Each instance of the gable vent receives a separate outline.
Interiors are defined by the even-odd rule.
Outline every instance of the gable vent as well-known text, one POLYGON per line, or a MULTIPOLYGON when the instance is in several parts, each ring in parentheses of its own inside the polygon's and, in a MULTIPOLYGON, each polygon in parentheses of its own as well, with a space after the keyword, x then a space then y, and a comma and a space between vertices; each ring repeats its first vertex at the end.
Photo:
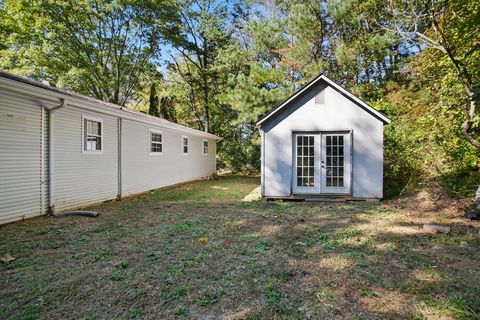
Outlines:
POLYGON ((322 90, 322 91, 318 93, 315 97, 315 104, 324 104, 325 102, 325 90, 322 90))

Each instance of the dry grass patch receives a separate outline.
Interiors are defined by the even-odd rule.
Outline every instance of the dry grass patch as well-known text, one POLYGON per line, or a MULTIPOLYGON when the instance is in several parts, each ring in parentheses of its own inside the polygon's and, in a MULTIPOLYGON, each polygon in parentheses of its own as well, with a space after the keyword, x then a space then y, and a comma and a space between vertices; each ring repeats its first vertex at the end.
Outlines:
POLYGON ((396 319, 473 319, 479 317, 480 275, 478 251, 480 247, 479 225, 467 222, 458 215, 431 209, 426 205, 416 215, 416 205, 394 202, 380 204, 362 203, 324 204, 248 201, 242 201, 258 187, 259 179, 254 177, 222 177, 220 181, 200 181, 173 188, 160 190, 118 202, 107 203, 91 208, 101 213, 98 218, 71 217, 65 218, 42 217, 0 227, 0 255, 9 252, 18 259, 7 265, 0 265, 0 313, 5 319, 72 318, 94 319, 99 318, 163 319, 172 318, 211 319, 396 319), (452 227, 452 233, 445 235, 433 235, 422 233, 421 224, 440 220, 452 227))

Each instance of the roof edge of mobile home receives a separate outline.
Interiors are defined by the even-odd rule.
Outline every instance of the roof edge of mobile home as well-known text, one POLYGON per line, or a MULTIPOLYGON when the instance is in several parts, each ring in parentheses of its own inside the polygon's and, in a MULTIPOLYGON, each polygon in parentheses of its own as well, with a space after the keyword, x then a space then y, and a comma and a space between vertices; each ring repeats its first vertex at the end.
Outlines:
POLYGON ((58 104, 58 99, 65 99, 69 105, 82 109, 95 108, 94 111, 109 114, 116 115, 123 118, 130 119, 145 123, 148 123, 167 128, 172 130, 184 132, 194 135, 212 139, 220 142, 221 138, 215 135, 195 129, 191 128, 140 112, 133 110, 111 103, 96 99, 71 91, 63 89, 38 81, 22 76, 6 72, 0 71, 0 92, 3 86, 8 86, 10 92, 13 91, 36 100, 46 107, 52 107, 58 104))
POLYGON ((288 98, 257 121, 256 125, 259 126, 268 119, 282 109, 299 96, 310 88, 314 86, 318 81, 322 80, 335 89, 353 101, 358 105, 378 119, 382 121, 385 124, 390 124, 391 120, 387 117, 365 102, 347 90, 333 81, 323 74, 320 74, 294 93, 288 98))

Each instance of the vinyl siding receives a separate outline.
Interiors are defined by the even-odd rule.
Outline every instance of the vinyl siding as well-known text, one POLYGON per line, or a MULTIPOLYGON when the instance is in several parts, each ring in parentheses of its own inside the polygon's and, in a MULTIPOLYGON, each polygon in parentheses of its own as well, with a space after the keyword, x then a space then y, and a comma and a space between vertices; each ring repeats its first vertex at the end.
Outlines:
POLYGON ((117 117, 83 111, 70 105, 54 112, 54 150, 55 210, 61 210, 117 198, 118 192, 118 150, 117 117), (95 154, 82 152, 83 144, 83 116, 99 119, 103 121, 102 153, 95 154))
POLYGON ((197 179, 211 175, 215 170, 215 160, 216 146, 214 140, 209 140, 209 155, 203 155, 202 144, 202 138, 180 132, 127 120, 122 120, 122 196, 134 194, 178 183, 197 179), (162 131, 163 150, 162 154, 150 154, 150 130, 162 131), (187 136, 189 140, 189 151, 187 155, 183 155, 183 136, 187 136))
POLYGON ((50 108, 57 105, 62 96, 54 97, 28 91, 22 95, 7 83, 0 82, 0 224, 48 213, 49 204, 49 161, 53 164, 54 174, 52 178, 55 210, 59 212, 117 198, 120 191, 119 181, 123 189, 122 195, 129 195, 209 176, 216 170, 216 147, 214 139, 209 139, 209 155, 202 155, 202 133, 157 119, 114 108, 103 107, 100 103, 97 110, 91 110, 91 101, 84 102, 67 96, 67 105, 54 112, 51 120, 49 111, 40 106, 40 100, 50 108), (102 144, 102 153, 83 153, 83 116, 102 120, 103 127, 102 144), (163 131, 163 155, 150 155, 150 129, 163 131), (50 120, 53 124, 53 158, 50 159, 49 148, 50 120), (183 136, 189 137, 189 153, 184 156, 182 146, 183 136), (119 122, 122 122, 122 146, 119 145, 119 122), (159 125, 141 123, 141 121, 159 122, 159 125), (162 128, 162 122, 171 127, 170 129, 162 128), (131 120, 119 119, 123 117, 137 117, 131 120), (119 146, 122 152, 122 159, 119 161, 119 146))
POLYGON ((0 101, 0 205, 0 224, 42 214, 41 203, 41 172, 42 168, 41 157, 41 107, 33 101, 16 96, 12 96, 2 93, 0 101))

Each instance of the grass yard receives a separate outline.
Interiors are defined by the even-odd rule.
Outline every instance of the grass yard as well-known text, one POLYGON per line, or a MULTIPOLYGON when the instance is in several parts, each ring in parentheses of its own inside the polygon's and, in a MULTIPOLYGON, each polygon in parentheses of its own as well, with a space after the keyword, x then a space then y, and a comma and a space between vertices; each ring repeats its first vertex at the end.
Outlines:
POLYGON ((91 208, 101 213, 97 218, 75 217, 41 217, 0 227, 0 256, 8 252, 17 259, 8 265, 0 264, 0 319, 120 318, 149 319, 191 318, 198 319, 472 319, 480 317, 480 224, 466 221, 456 213, 443 208, 422 207, 423 199, 412 199, 403 202, 369 203, 362 202, 321 204, 286 202, 242 201, 259 185, 259 179, 252 177, 222 177, 220 181, 201 181, 148 193, 119 202, 107 203, 91 208), (436 221, 453 227, 448 235, 432 235, 422 232, 422 224, 436 221))

